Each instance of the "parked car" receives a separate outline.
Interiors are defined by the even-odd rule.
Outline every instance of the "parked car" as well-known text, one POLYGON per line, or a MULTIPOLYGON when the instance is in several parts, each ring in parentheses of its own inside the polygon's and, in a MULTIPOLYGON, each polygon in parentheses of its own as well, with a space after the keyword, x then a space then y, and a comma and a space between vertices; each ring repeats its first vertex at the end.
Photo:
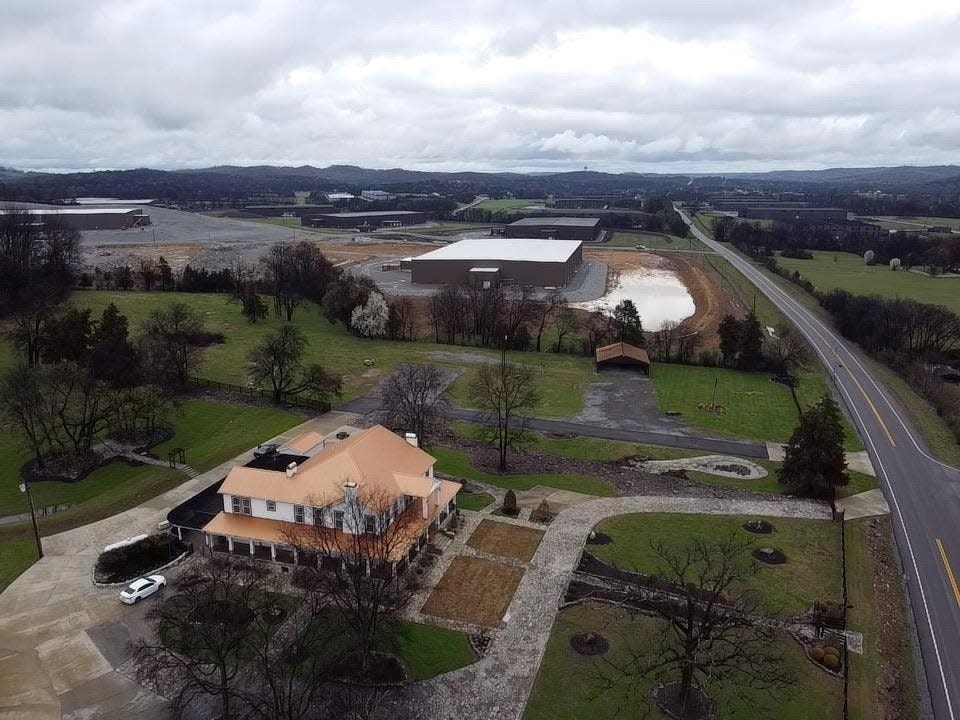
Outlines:
POLYGON ((277 454, 279 448, 278 444, 271 443, 269 444, 260 444, 254 451, 254 457, 265 457, 277 454))
POLYGON ((166 586, 166 580, 164 576, 160 575, 153 575, 145 577, 139 578, 133 581, 118 594, 121 601, 126 604, 134 604, 158 591, 166 586))

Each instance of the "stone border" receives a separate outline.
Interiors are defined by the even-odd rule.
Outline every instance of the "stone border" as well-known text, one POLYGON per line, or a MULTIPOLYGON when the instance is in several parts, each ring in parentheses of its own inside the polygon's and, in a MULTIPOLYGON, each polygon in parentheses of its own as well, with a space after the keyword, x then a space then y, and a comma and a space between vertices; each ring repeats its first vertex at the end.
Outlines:
POLYGON ((193 553, 193 549, 188 549, 180 555, 169 562, 159 567, 142 574, 138 575, 123 582, 115 583, 100 583, 95 580, 96 562, 91 569, 91 581, 94 586, 100 588, 114 588, 124 586, 128 584, 136 578, 161 571, 177 565, 193 553))

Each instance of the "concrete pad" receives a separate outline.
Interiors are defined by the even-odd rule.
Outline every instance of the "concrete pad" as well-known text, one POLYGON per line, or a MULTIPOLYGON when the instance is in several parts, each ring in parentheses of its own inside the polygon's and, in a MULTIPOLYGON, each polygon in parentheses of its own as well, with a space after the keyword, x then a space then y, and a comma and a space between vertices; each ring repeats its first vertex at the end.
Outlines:
POLYGON ((67 692, 81 684, 99 677, 113 670, 84 630, 67 635, 49 640, 36 648, 41 662, 49 677, 55 691, 58 695, 67 692))
POLYGON ((859 518, 889 514, 889 507, 880 489, 874 489, 835 501, 837 508, 843 510, 845 521, 859 518))
POLYGON ((60 697, 63 720, 86 720, 90 718, 152 718, 167 717, 167 704, 163 699, 116 672, 111 672, 85 683, 60 697))
POLYGON ((54 705, 23 705, 12 708, 0 708, 0 720, 61 720, 61 713, 59 704, 54 705))
POLYGON ((572 491, 561 490, 543 485, 537 485, 528 490, 524 490, 517 493, 517 503, 520 508, 532 510, 539 506, 542 500, 546 499, 552 512, 558 512, 574 505, 596 499, 596 496, 589 495, 572 491))
POLYGON ((783 462, 785 456, 784 445, 780 443, 773 443, 767 442, 766 444, 768 459, 775 462, 783 462))
POLYGON ((87 634, 98 650, 112 667, 116 668, 124 664, 131 656, 129 645, 132 640, 131 634, 123 622, 114 620, 103 623, 87 630, 87 634))
MULTIPOLYGON (((868 455, 865 451, 845 453, 845 459, 849 469, 875 477, 876 474, 868 455)), ((783 462, 785 454, 783 445, 779 443, 768 443, 766 445, 769 460, 776 462, 783 462)))
POLYGON ((32 651, 12 654, 0 662, 0 708, 16 708, 24 706, 51 707, 56 710, 56 716, 59 717, 59 703, 55 692, 49 681, 36 653, 32 651))

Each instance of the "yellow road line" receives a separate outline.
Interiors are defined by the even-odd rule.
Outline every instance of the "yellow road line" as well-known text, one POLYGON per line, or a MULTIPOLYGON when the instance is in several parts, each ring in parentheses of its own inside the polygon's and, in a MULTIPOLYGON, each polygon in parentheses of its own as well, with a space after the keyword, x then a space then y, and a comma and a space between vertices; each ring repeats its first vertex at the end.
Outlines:
POLYGON ((896 443, 889 429, 875 406, 860 383, 848 367, 844 365, 845 370, 860 391, 882 428, 892 446, 896 447, 896 443))
POLYGON ((950 584, 951 584, 957 604, 960 605, 960 589, 949 561, 943 543, 939 538, 935 538, 935 542, 938 548, 950 584))

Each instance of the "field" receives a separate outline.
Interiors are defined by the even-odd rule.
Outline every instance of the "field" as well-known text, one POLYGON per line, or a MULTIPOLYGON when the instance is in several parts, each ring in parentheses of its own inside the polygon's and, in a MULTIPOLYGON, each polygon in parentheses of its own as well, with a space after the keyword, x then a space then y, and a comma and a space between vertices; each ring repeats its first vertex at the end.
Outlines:
POLYGON ((509 214, 516 214, 522 211, 525 207, 544 204, 544 199, 487 199, 474 206, 475 208, 495 212, 505 212, 509 214))
POLYGON ((782 551, 789 561, 782 565, 765 565, 754 560, 758 573, 746 580, 742 589, 756 592, 760 602, 768 611, 791 615, 805 611, 817 600, 842 601, 840 528, 829 521, 800 520, 788 518, 768 518, 777 530, 771 535, 752 534, 741 528, 742 524, 754 518, 743 516, 661 514, 645 513, 620 516, 603 521, 596 529, 611 536, 614 541, 606 545, 590 545, 587 549, 596 556, 621 568, 646 573, 656 573, 661 563, 650 543, 654 541, 661 541, 670 549, 682 549, 693 539, 724 540, 732 535, 750 549, 772 546, 782 551))
POLYGON ((707 248, 692 236, 685 238, 662 233, 626 232, 616 232, 612 238, 602 246, 618 247, 634 247, 641 245, 650 250, 690 250, 703 251, 707 248))
POLYGON ((812 282, 817 289, 826 292, 836 289, 843 289, 855 294, 878 294, 888 297, 910 298, 925 303, 944 305, 960 314, 960 277, 929 277, 921 274, 903 270, 894 272, 884 265, 867 266, 860 256, 848 253, 816 251, 812 260, 804 260, 778 257, 777 262, 788 271, 796 271, 812 282))
POLYGON ((960 219, 954 218, 919 216, 861 216, 857 219, 891 230, 903 230, 922 229, 932 226, 944 226, 956 230, 960 230, 960 219))
MULTIPOLYGON (((579 720, 586 717, 595 720, 664 720, 664 716, 646 702, 646 695, 654 684, 654 678, 639 678, 636 683, 620 678, 607 689, 599 675, 605 667, 609 672, 610 665, 623 666, 629 662, 631 649, 655 646, 665 626, 659 621, 642 615, 632 615, 620 608, 597 604, 570 606, 557 615, 523 720, 579 720), (610 643, 610 650, 599 658, 581 656, 571 649, 570 640, 572 636, 592 631, 603 635, 610 643)), ((774 717, 780 720, 836 720, 843 716, 842 683, 817 669, 803 657, 797 643, 787 638, 775 641, 796 684, 773 694, 744 687, 719 686, 712 694, 719 710, 716 716, 733 720, 753 720, 759 717, 774 717)))
MULTIPOLYGON (((771 381, 768 373, 753 373, 726 369, 658 364, 651 369, 651 376, 661 410, 681 412, 683 421, 718 434, 777 442, 786 442, 797 424, 797 412, 788 388, 771 381), (697 405, 712 402, 723 406, 725 414, 719 415, 699 409, 697 405)), ((824 376, 818 372, 806 372, 801 375, 797 393, 801 406, 805 408, 815 404, 826 391, 824 376)), ((860 443, 854 432, 848 426, 846 446, 848 450, 860 450, 860 443)))
MULTIPOLYGON (((339 324, 334 325, 321 317, 315 304, 297 308, 292 324, 302 331, 308 342, 306 363, 318 362, 344 376, 344 401, 366 394, 393 366, 403 362, 424 362, 463 367, 461 353, 498 360, 499 352, 472 348, 468 351, 457 347, 423 342, 396 342, 355 337, 339 324), (364 359, 374 360, 374 367, 364 366, 364 359)), ((133 335, 152 310, 165 307, 174 302, 185 302, 203 314, 209 330, 225 334, 226 342, 209 348, 198 374, 205 378, 242 385, 246 384, 245 364, 248 352, 266 335, 286 324, 275 317, 251 325, 241 316, 237 305, 229 303, 226 296, 209 294, 86 291, 75 293, 73 301, 78 306, 91 307, 96 315, 111 301, 129 318, 133 335)), ((507 352, 508 360, 532 365, 536 368, 538 385, 545 400, 543 412, 551 413, 550 403, 564 395, 579 408, 578 397, 582 397, 585 379, 591 375, 591 363, 586 359, 564 355, 507 352), (580 396, 569 391, 570 386, 579 387, 580 396), (558 391, 563 387, 568 388, 564 394, 558 391)), ((465 395, 466 385, 462 383, 458 386, 465 395)))

